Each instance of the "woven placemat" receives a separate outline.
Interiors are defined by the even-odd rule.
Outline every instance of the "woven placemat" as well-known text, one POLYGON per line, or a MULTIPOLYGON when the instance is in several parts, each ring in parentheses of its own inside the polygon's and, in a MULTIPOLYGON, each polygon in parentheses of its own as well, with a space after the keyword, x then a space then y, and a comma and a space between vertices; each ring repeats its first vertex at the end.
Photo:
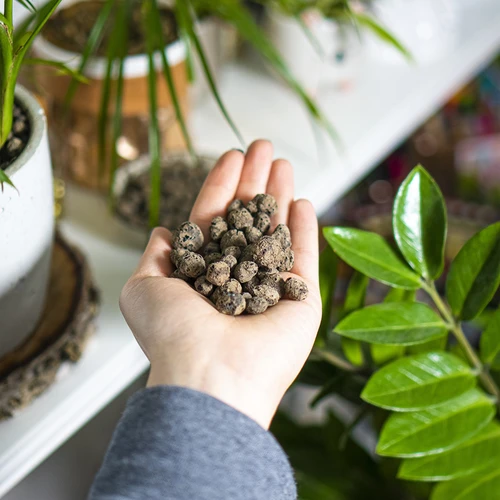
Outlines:
POLYGON ((61 364, 67 361, 76 362, 80 357, 89 338, 95 329, 94 320, 98 311, 99 295, 91 276, 89 268, 83 255, 59 234, 57 234, 53 253, 50 283, 45 310, 35 332, 23 344, 0 359, 0 420, 13 416, 14 412, 25 406, 50 386, 54 380, 61 364))

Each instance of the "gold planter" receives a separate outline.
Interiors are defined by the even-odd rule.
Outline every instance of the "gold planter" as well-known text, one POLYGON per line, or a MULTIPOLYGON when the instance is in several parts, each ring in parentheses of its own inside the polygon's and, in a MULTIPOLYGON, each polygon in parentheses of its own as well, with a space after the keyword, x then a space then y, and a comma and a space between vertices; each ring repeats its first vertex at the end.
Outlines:
MULTIPOLYGON (((41 66, 34 67, 35 79, 47 98, 51 148, 54 167, 57 174, 93 189, 109 190, 111 178, 110 148, 114 108, 110 107, 107 120, 105 157, 101 163, 99 156, 99 140, 98 125, 106 62, 105 58, 95 57, 88 62, 85 74, 90 83, 79 85, 69 108, 65 108, 65 96, 71 80, 69 76, 57 74, 53 69, 41 66)), ((119 166, 148 153, 149 96, 147 83, 148 67, 147 56, 141 54, 127 57, 125 61, 121 133, 116 145, 119 156, 119 166)), ((161 133, 162 149, 167 150, 185 148, 185 143, 175 116, 170 94, 161 69, 161 60, 155 62, 157 70, 158 119, 161 133)), ((181 41, 177 41, 166 47, 165 52, 172 71, 175 87, 185 117, 188 110, 188 85, 185 64, 185 48, 181 41)), ((33 50, 36 57, 64 62, 74 68, 78 68, 80 56, 62 49, 39 37, 35 42, 33 50)), ((111 99, 112 107, 115 100, 111 99)))

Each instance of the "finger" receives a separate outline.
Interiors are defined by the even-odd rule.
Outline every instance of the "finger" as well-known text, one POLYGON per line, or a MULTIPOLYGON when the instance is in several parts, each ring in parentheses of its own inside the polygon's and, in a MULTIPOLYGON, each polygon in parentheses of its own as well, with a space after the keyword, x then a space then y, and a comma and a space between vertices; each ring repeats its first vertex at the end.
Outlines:
POLYGON ((147 246, 136 270, 134 274, 135 277, 168 276, 173 272, 173 267, 170 258, 172 235, 168 229, 161 227, 157 227, 152 232, 147 246))
POLYGON ((215 216, 225 214, 228 205, 235 197, 242 170, 245 156, 240 152, 233 150, 225 153, 218 161, 207 177, 197 198, 190 215, 190 220, 199 225, 203 232, 206 240, 208 233, 208 229, 211 221, 215 216))
POLYGON ((318 243, 318 222, 312 204, 307 200, 300 199, 292 203, 290 211, 289 222, 295 257, 294 265, 292 272, 314 283, 318 283, 318 262, 319 258, 318 243))
POLYGON ((246 202, 252 199, 256 194, 265 193, 271 167, 273 155, 273 147, 270 141, 264 140, 256 140, 250 146, 245 156, 245 160, 239 184, 235 198, 241 199, 246 202))
POLYGON ((277 202, 278 206, 278 212, 272 217, 272 229, 277 225, 281 223, 288 224, 290 207, 293 201, 294 191, 294 186, 293 169, 290 163, 286 160, 278 159, 273 162, 266 190, 267 193, 273 195, 277 202))

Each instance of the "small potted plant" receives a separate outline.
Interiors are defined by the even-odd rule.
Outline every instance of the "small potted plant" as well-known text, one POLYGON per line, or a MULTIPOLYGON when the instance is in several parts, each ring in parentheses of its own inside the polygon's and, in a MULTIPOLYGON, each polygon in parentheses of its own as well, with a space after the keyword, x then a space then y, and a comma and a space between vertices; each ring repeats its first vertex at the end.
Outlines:
MULTIPOLYGON (((327 404, 332 395, 338 395, 354 409, 345 431, 333 432, 331 419, 318 432, 338 442, 329 442, 328 449, 335 450, 340 438, 343 444, 360 422, 371 422, 375 445, 356 466, 363 462, 363 475, 380 479, 371 487, 384 498, 447 500, 497 500, 500 489, 500 319, 497 293, 500 283, 500 221, 486 226, 466 242, 450 264, 442 293, 438 292, 437 280, 444 274, 447 215, 443 197, 435 180, 419 165, 410 174, 400 188, 394 202, 392 224, 396 249, 377 233, 346 227, 326 227, 323 233, 330 247, 322 256, 320 267, 324 310, 322 327, 312 356, 301 376, 307 384, 323 387, 312 402, 327 404), (331 312, 336 260, 332 251, 355 270, 347 289, 343 310, 332 329, 331 312), (366 293, 371 281, 386 286, 387 292, 382 303, 365 305, 366 293)), ((294 450, 300 479, 306 473, 306 483, 315 482, 325 496, 304 498, 334 498, 326 473, 322 477, 299 457, 294 450)), ((285 446, 297 447, 278 425, 276 431, 285 446)), ((319 448, 317 442, 308 444, 309 448, 319 448)), ((345 453, 346 462, 352 460, 352 455, 345 453)))
POLYGON ((296 78, 311 92, 316 92, 322 81, 330 85, 338 85, 340 89, 353 82, 355 73, 361 63, 362 40, 360 34, 365 31, 372 33, 383 44, 398 52, 408 59, 410 55, 403 45, 371 14, 369 8, 372 0, 356 2, 349 0, 315 0, 308 2, 297 2, 293 0, 258 0, 265 8, 265 26, 271 40, 296 78))
MULTIPOLYGON (((44 113, 38 102, 27 90, 16 84, 21 65, 25 62, 48 62, 28 60, 26 55, 33 41, 52 14, 61 0, 51 0, 34 16, 15 30, 13 23, 13 0, 5 0, 3 10, 0 14, 0 233, 0 356, 22 343, 35 327, 43 308, 49 276, 54 224, 53 190, 51 164, 47 136, 47 127, 44 113)), ((20 1, 25 7, 27 2, 20 1)))
POLYGON ((173 10, 167 5, 129 0, 78 0, 65 3, 48 22, 32 47, 35 55, 52 59, 67 64, 87 77, 87 84, 81 85, 70 77, 58 75, 38 67, 35 74, 40 85, 45 91, 49 105, 49 116, 52 120, 51 141, 55 168, 83 186, 107 191, 118 166, 148 153, 149 147, 148 121, 154 107, 154 118, 161 149, 177 149, 186 147, 174 109, 179 106, 183 114, 187 114, 187 75, 185 65, 186 54, 184 42, 179 37, 177 24, 173 10), (163 60, 159 57, 160 46, 163 60))

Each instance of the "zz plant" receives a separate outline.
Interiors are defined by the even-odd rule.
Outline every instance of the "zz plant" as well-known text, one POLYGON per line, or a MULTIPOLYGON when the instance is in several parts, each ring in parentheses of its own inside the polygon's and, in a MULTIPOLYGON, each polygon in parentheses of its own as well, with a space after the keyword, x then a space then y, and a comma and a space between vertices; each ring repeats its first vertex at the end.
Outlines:
MULTIPOLYGON (((393 230, 397 251, 379 234, 346 227, 326 227, 323 234, 335 253, 356 271, 349 286, 343 316, 332 332, 325 329, 313 356, 333 364, 353 378, 357 375, 370 377, 362 386, 361 397, 366 409, 384 417, 375 452, 382 457, 390 457, 399 460, 398 477, 405 480, 436 483, 430 496, 432 500, 491 500, 500 498, 500 388, 500 309, 490 315, 477 346, 464 333, 463 322, 479 319, 500 285, 500 221, 484 228, 466 243, 451 264, 447 276, 444 298, 437 292, 436 283, 444 270, 444 252, 447 233, 447 214, 443 197, 436 183, 423 167, 417 166, 400 187, 393 208, 393 230), (391 287, 384 302, 364 307, 366 289, 370 278, 391 287)), ((322 282, 327 318, 332 291, 327 279, 322 282)), ((331 381, 322 390, 317 399, 336 391, 331 381)))

